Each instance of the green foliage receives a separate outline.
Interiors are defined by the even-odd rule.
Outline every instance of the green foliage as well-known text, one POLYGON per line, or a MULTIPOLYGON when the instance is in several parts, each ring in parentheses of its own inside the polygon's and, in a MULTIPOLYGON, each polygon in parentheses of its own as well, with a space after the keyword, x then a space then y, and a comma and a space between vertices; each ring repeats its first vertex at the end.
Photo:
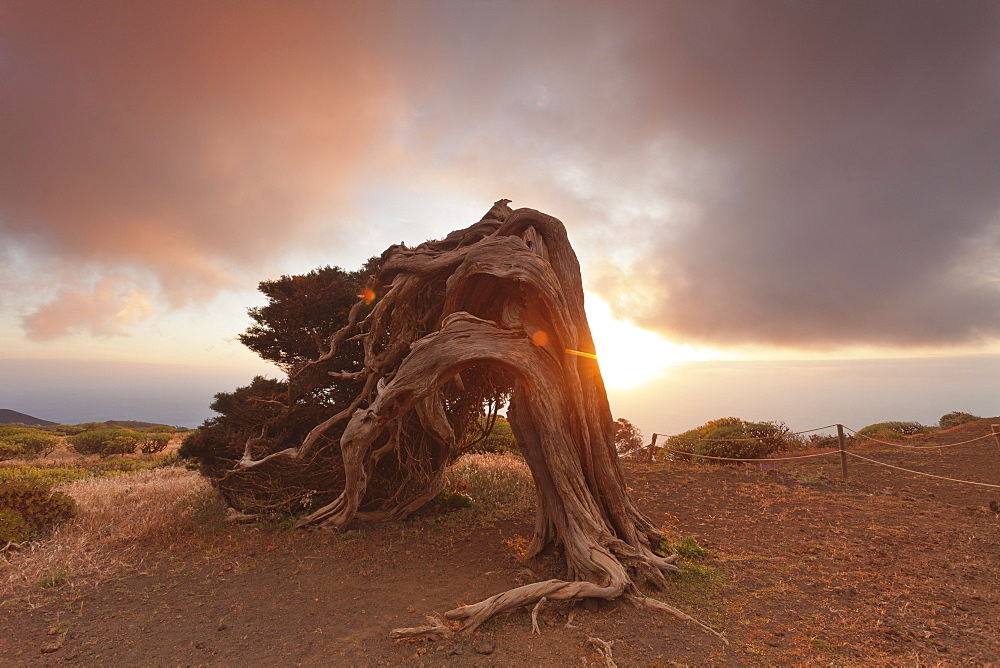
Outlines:
POLYGON ((178 452, 179 456, 196 460, 203 474, 216 479, 231 469, 242 456, 247 442, 253 440, 253 456, 262 456, 274 450, 296 447, 303 441, 312 427, 329 417, 331 410, 325 400, 312 395, 292 397, 288 382, 256 376, 249 386, 237 388, 234 392, 218 392, 210 407, 220 415, 209 419, 185 438, 178 452))
POLYGON ((13 510, 18 512, 30 528, 33 537, 46 535, 58 524, 72 518, 76 513, 76 503, 71 497, 61 492, 53 491, 51 485, 36 482, 22 481, 2 481, 0 485, 0 510, 13 510))
POLYGON ((888 421, 869 425, 856 432, 858 437, 866 437, 878 439, 901 439, 906 437, 924 433, 931 433, 933 429, 917 422, 888 421))
POLYGON ((644 446, 642 434, 638 428, 628 420, 624 418, 618 418, 614 423, 614 433, 616 448, 619 456, 625 457, 643 448, 644 446))
POLYGON ((669 556, 673 554, 680 554, 682 558, 697 560, 706 559, 712 557, 712 552, 708 549, 701 546, 697 543, 696 539, 690 536, 686 536, 675 540, 665 539, 661 541, 655 552, 661 556, 669 556))
POLYGON ((23 452, 23 448, 19 445, 4 442, 0 441, 0 461, 17 458, 21 456, 23 452))
POLYGON ((80 466, 38 466, 22 465, 20 466, 6 466, 0 467, 0 483, 7 481, 21 481, 55 485, 95 476, 95 472, 80 466))
MULTIPOLYGON (((304 275, 289 276, 285 275, 275 280, 261 282, 257 289, 269 299, 268 304, 247 310, 254 323, 240 338, 242 343, 265 359, 269 360, 288 370, 295 366, 314 359, 327 350, 329 337, 347 322, 349 312, 366 286, 373 260, 364 269, 352 272, 329 266, 315 269, 304 275)), ((345 345, 338 355, 338 370, 347 370, 351 364, 363 360, 360 345, 345 345)))
POLYGON ((86 455, 98 455, 102 457, 135 453, 138 448, 147 442, 149 435, 129 429, 116 427, 85 431, 67 438, 68 442, 76 452, 86 455))
POLYGON ((683 557, 693 559, 704 559, 712 556, 711 551, 699 545, 693 537, 687 536, 677 541, 672 544, 673 550, 677 552, 683 557))
POLYGON ((32 458, 43 457, 49 454, 59 445, 60 439, 56 436, 41 429, 29 427, 6 425, 0 425, 0 460, 17 457, 22 458, 32 458))
POLYGON ((669 438, 658 455, 660 459, 679 459, 691 461, 699 461, 698 455, 742 459, 763 458, 780 451, 799 449, 804 445, 803 439, 791 433, 783 422, 750 422, 734 417, 728 417, 711 421, 699 427, 669 438))
MULTIPOLYGON (((338 343, 335 354, 329 355, 331 337, 351 322, 361 322, 370 314, 378 295, 368 292, 368 282, 380 259, 374 258, 360 271, 347 272, 335 267, 324 267, 299 276, 286 276, 259 284, 259 290, 268 298, 268 304, 248 310, 253 323, 239 338, 244 345, 287 372, 288 381, 257 377, 247 386, 216 394, 211 407, 217 414, 184 440, 178 454, 195 461, 200 471, 210 478, 232 507, 248 512, 272 512, 294 514, 332 502, 341 492, 345 475, 338 441, 347 423, 343 420, 321 433, 309 451, 310 461, 275 458, 251 469, 237 469, 237 464, 246 454, 257 461, 275 453, 300 446, 313 429, 349 406, 364 390, 363 368, 365 351, 361 340, 353 336, 338 343)), ((476 439, 471 432, 483 433, 481 417, 487 404, 500 405, 507 401, 510 383, 504 372, 485 366, 463 369, 462 381, 443 388, 451 427, 459 442, 471 445, 476 439)), ((408 457, 383 457, 369 475, 366 488, 374 504, 388 504, 398 492, 412 494, 430 479, 412 483, 414 489, 400 491, 398 483, 416 470, 427 472, 437 465, 436 446, 416 448, 414 453, 419 462, 408 457)), ((503 424, 483 441, 483 448, 499 451, 516 448, 508 425, 503 424)), ((407 440, 425 439, 423 426, 414 414, 401 422, 398 437, 407 440)), ((416 298, 431 305, 439 285, 434 284, 416 298)), ((426 312, 420 316, 432 322, 441 314, 426 312)), ((385 343, 369 339, 376 347, 385 343)))
POLYGON ((942 429, 946 429, 970 422, 982 419, 981 417, 968 413, 957 411, 953 411, 942 416, 939 420, 939 427, 942 429))
POLYGON ((718 571, 712 566, 701 562, 709 559, 713 556, 710 550, 699 545, 693 537, 688 536, 675 540, 664 539, 654 552, 664 557, 679 553, 680 558, 676 563, 680 570, 670 574, 672 579, 678 583, 701 584, 714 582, 720 577, 718 571))
POLYGON ((466 493, 458 490, 449 483, 434 499, 437 504, 459 508, 468 508, 473 507, 474 503, 473 499, 466 493))
POLYGON ((92 477, 114 476, 154 468, 173 466, 181 462, 174 452, 169 454, 143 459, 127 457, 113 457, 97 461, 89 460, 77 460, 71 465, 32 465, 0 466, 0 482, 9 481, 56 485, 92 477))
MULTIPOLYGON (((519 454, 520 451, 509 422, 504 416, 496 416, 490 431, 483 437, 469 445, 465 452, 480 453, 492 453, 496 454, 507 453, 519 454)), ((488 424, 486 417, 480 417, 480 424, 485 428, 488 424)))
POLYGON ((12 543, 16 544, 29 540, 32 534, 31 528, 18 510, 9 508, 5 509, 0 509, 0 552, 8 545, 12 543))

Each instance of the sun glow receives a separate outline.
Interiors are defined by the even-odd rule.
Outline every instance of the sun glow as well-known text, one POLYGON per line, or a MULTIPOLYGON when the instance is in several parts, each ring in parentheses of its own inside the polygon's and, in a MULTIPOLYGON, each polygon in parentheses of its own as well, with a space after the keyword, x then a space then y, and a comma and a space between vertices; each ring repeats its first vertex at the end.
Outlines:
POLYGON ((665 374, 671 364, 682 362, 704 361, 713 357, 708 351, 670 343, 658 335, 635 326, 631 322, 614 318, 606 302, 589 292, 586 296, 586 310, 597 354, 598 361, 605 384, 609 387, 624 388, 637 386, 665 374))

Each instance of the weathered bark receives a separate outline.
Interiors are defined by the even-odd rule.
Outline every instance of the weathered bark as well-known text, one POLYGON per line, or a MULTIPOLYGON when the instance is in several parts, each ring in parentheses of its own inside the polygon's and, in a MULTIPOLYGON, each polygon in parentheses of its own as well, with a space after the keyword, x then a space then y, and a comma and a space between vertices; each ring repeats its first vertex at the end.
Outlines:
MULTIPOLYGON (((354 520, 403 518, 442 490, 446 464, 468 424, 469 407, 509 397, 508 419, 533 476, 538 498, 535 532, 528 551, 530 556, 551 545, 563 548, 570 580, 535 583, 447 613, 445 618, 463 620, 463 628, 473 628, 497 612, 547 599, 614 598, 632 590, 635 573, 662 586, 664 573, 677 568, 652 551, 662 538, 658 528, 637 509, 629 497, 615 447, 613 421, 587 321, 579 265, 561 221, 531 209, 511 211, 501 199, 480 223, 411 249, 401 245, 386 250, 371 288, 377 301, 366 320, 351 323, 332 338, 328 358, 347 337, 362 338, 365 350, 364 389, 351 406, 317 426, 301 446, 270 456, 303 459, 323 434, 347 420, 339 439, 344 468, 344 488, 337 499, 301 520, 297 525, 339 528, 354 520), (369 482, 390 455, 400 461, 398 488, 376 508, 365 507, 369 482)), ((248 453, 240 465, 246 470, 259 465, 248 453)))

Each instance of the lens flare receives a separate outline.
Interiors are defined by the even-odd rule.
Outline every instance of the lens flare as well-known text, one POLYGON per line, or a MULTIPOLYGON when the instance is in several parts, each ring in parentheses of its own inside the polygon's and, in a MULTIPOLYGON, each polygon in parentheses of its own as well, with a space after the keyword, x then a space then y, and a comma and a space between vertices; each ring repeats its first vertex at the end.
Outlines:
POLYGON ((372 303, 375 299, 375 295, 374 291, 369 288, 363 291, 358 297, 364 300, 365 304, 368 305, 372 303))
POLYGON ((548 344, 549 340, 549 336, 546 331, 541 330, 537 330, 531 337, 532 342, 537 346, 542 347, 548 344))

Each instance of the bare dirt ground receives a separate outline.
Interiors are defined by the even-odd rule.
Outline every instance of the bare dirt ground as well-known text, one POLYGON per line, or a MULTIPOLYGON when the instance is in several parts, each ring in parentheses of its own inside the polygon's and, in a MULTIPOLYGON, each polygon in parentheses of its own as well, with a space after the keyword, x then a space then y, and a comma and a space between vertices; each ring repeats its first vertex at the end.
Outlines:
MULTIPOLYGON (((518 557, 534 526, 530 512, 502 522, 483 522, 473 511, 431 507, 403 523, 360 526, 345 535, 227 526, 150 556, 139 569, 99 586, 47 589, 28 600, 0 608, 0 665, 456 665, 605 665, 587 639, 610 640, 618 665, 1000 665, 1000 520, 989 504, 1000 502, 1000 490, 914 476, 852 459, 847 482, 841 480, 839 457, 801 462, 720 467, 679 463, 627 464, 629 483, 641 508, 680 536, 691 536, 714 552, 711 578, 677 583, 662 598, 725 633, 729 646, 688 622, 615 602, 590 605, 548 604, 540 611, 541 635, 532 634, 529 610, 498 616, 476 632, 437 641, 391 641, 390 629, 423 624, 425 614, 480 600, 530 579, 561 576, 557 555, 522 563, 518 557)), ((857 450, 860 454, 904 467, 967 480, 1000 484, 1000 446, 988 440, 953 448, 919 451, 876 446, 857 450)), ((991 419, 907 441, 911 444, 951 443, 987 433, 991 419)))

